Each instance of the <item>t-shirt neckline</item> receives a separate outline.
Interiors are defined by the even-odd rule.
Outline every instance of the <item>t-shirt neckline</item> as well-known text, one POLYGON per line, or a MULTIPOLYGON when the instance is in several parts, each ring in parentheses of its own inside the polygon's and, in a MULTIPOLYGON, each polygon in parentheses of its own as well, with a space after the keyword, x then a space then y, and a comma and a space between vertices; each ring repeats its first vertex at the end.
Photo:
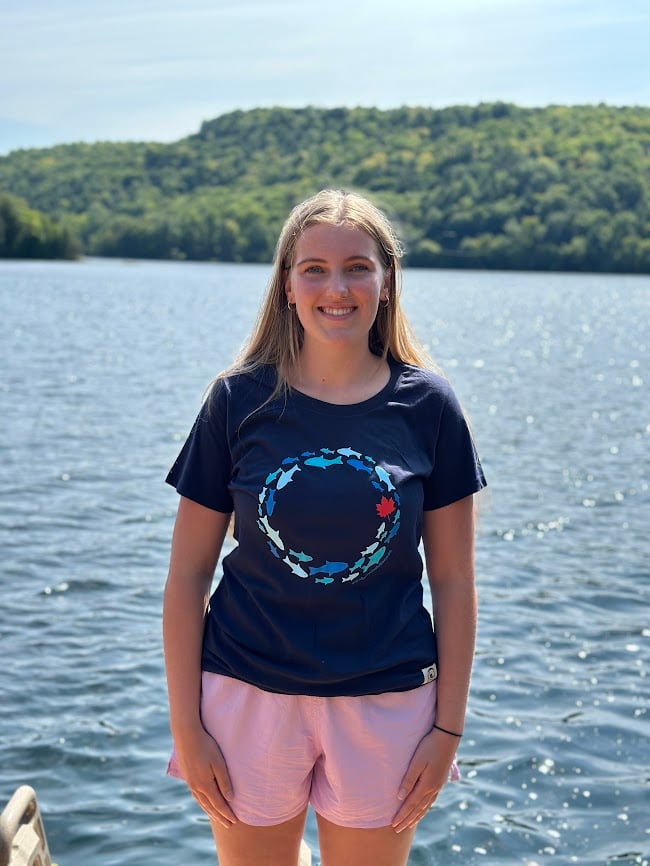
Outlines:
POLYGON ((296 405, 322 414, 337 415, 353 415, 362 414, 385 402, 387 397, 394 389, 400 370, 400 366, 389 353, 387 360, 389 364, 390 372, 388 382, 377 393, 362 401, 348 404, 333 403, 316 398, 294 388, 290 390, 289 397, 296 405))

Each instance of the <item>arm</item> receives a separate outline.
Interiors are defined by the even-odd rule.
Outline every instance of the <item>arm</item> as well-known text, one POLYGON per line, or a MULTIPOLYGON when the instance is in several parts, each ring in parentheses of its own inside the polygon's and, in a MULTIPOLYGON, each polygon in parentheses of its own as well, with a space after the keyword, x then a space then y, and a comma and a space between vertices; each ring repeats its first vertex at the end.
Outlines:
POLYGON ((226 801, 231 795, 231 785, 226 766, 218 746, 203 728, 200 717, 201 651, 204 620, 213 576, 231 515, 212 510, 181 496, 173 534, 169 572, 164 592, 163 615, 163 637, 170 710, 170 726, 182 773, 195 798, 210 816, 227 825, 236 820, 226 801))
MULTIPOLYGON (((469 496, 447 506, 424 513, 423 540, 428 577, 432 595, 438 656, 437 705, 436 724, 449 731, 463 733, 475 639, 477 608, 474 581, 474 540, 473 497, 469 496)), ((393 822, 393 827, 398 831, 416 824, 434 801, 446 781, 459 742, 457 738, 434 728, 419 744, 403 781, 400 793, 404 801, 393 822)))

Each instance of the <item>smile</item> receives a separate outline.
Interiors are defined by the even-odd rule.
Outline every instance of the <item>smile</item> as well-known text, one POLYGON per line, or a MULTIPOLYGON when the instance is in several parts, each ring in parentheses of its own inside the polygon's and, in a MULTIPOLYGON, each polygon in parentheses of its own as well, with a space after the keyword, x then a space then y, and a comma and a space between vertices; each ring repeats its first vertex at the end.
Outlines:
POLYGON ((327 315, 336 316, 343 316, 347 315, 351 313, 355 310, 355 307, 319 307, 319 310, 327 315))

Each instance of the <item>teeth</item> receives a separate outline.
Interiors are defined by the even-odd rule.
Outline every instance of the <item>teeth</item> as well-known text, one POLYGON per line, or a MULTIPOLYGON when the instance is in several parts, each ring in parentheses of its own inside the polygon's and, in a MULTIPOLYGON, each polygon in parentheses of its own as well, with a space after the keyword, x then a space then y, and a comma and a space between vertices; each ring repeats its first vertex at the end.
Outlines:
POLYGON ((354 309, 353 307, 339 308, 326 308, 324 307, 320 309, 325 313, 329 315, 338 316, 342 316, 351 313, 354 309))

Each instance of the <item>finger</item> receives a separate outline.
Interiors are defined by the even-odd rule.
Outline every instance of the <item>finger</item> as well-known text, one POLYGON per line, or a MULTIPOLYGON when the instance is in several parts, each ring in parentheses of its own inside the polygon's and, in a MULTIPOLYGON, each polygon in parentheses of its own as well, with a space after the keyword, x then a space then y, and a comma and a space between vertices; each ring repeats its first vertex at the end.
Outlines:
POLYGON ((438 792, 433 792, 430 790, 425 790, 423 785, 417 786, 401 806, 393 819, 392 825, 394 829, 400 828, 404 829, 409 826, 418 821, 421 817, 431 806, 438 796, 438 792))
POLYGON ((411 764, 408 769, 400 785, 397 796, 399 800, 404 800, 415 790, 418 783, 425 768, 425 764, 411 764))
POLYGON ((229 804, 224 797, 215 779, 211 789, 208 793, 208 798, 216 811, 225 819, 231 823, 235 823, 236 817, 229 804))
POLYGON ((196 800, 200 806, 206 813, 211 818, 217 821, 218 823, 227 828, 233 825, 237 820, 225 802, 224 803, 224 808, 219 808, 212 799, 203 792, 192 792, 196 800))
POLYGON ((392 825, 394 828, 407 822, 423 805, 426 801, 420 797, 413 799, 409 798, 400 808, 393 819, 392 825))
POLYGON ((394 830, 398 833, 410 828, 416 826, 419 822, 430 809, 433 804, 428 798, 426 801, 418 803, 411 811, 400 817, 396 816, 392 825, 394 830))
POLYGON ((216 783, 222 796, 227 800, 232 799, 233 793, 233 787, 227 767, 222 755, 220 755, 218 760, 211 765, 212 772, 216 783))
POLYGON ((206 783, 191 789, 193 795, 201 807, 209 814, 217 819, 222 818, 230 824, 235 823, 237 819, 230 806, 223 797, 215 779, 212 779, 211 783, 206 783))

